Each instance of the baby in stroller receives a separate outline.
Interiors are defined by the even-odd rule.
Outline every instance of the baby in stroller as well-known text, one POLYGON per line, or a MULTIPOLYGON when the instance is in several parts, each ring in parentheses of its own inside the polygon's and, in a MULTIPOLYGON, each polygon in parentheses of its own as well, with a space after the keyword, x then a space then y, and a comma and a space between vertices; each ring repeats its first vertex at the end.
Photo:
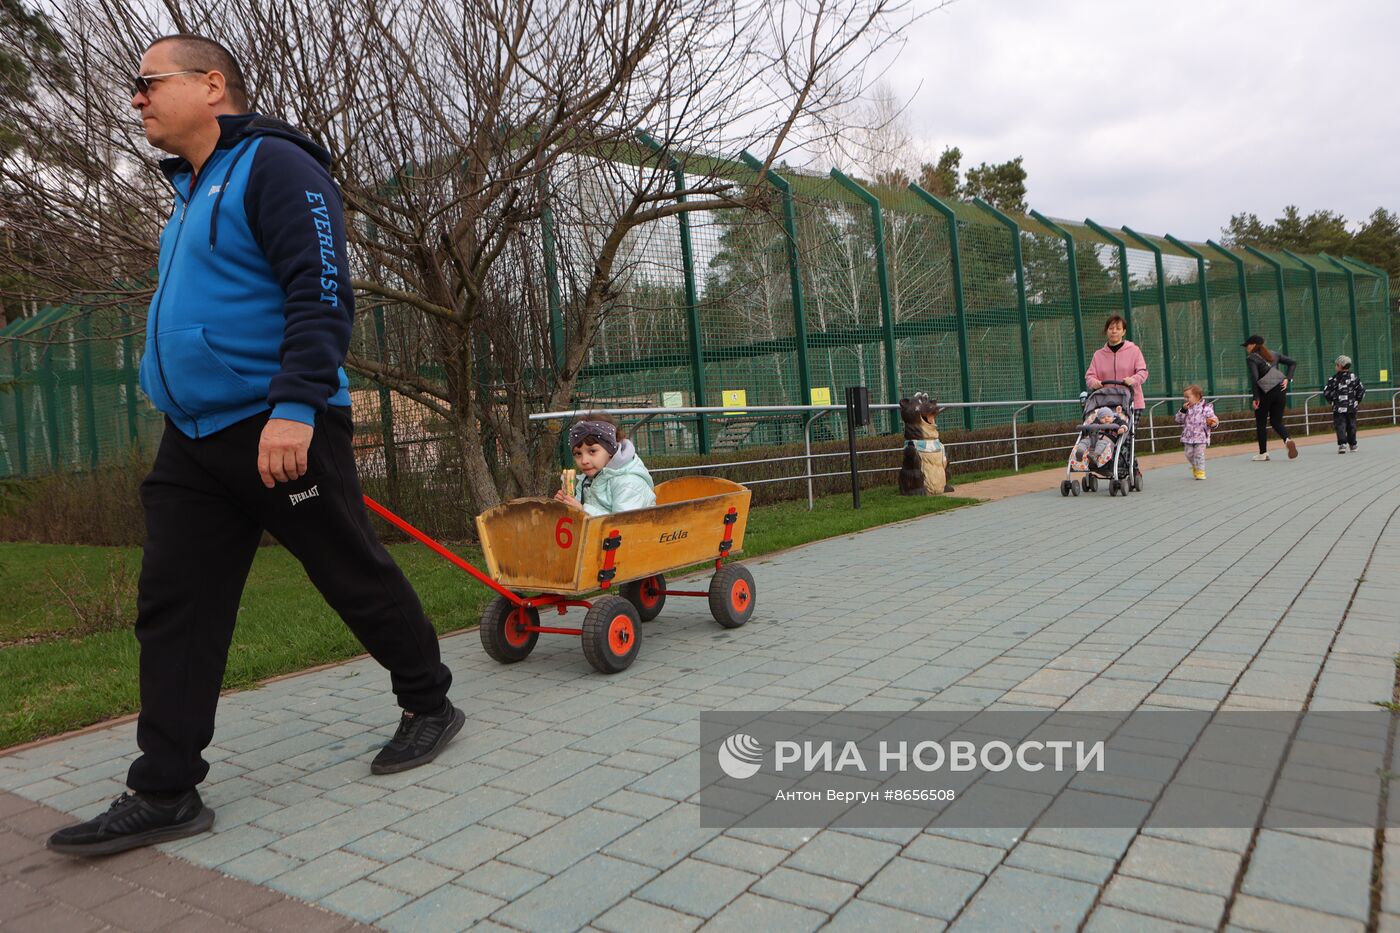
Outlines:
POLYGON ((1072 453, 1072 459, 1077 462, 1079 470, 1089 470, 1088 461, 1092 459, 1093 467, 1103 467, 1113 456, 1117 437, 1127 432, 1129 423, 1121 406, 1110 407, 1102 406, 1092 412, 1081 427, 1081 435, 1072 453), (1097 425, 1099 430, 1092 430, 1097 425))
POLYGON ((1110 493, 1126 495, 1133 464, 1133 418, 1130 413, 1132 402, 1131 388, 1119 382, 1109 382, 1082 396, 1084 421, 1079 427, 1079 435, 1069 457, 1061 491, 1063 495, 1078 495, 1081 489, 1091 491, 1097 489, 1097 478, 1110 480, 1110 493), (1075 475, 1082 475, 1082 483, 1075 475))

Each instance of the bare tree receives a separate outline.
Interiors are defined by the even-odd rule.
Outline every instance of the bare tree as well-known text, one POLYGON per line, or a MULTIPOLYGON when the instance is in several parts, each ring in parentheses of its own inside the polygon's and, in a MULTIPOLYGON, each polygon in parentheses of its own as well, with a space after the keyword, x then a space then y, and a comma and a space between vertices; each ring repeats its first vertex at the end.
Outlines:
POLYGON ((243 58, 256 109, 296 124, 335 153, 334 173, 345 194, 360 315, 382 308, 385 335, 359 327, 347 366, 426 407, 452 428, 466 501, 481 510, 508 496, 542 491, 556 449, 549 430, 527 421, 531 410, 568 408, 606 320, 627 310, 624 287, 636 255, 628 245, 648 227, 686 210, 770 210, 771 189, 721 156, 756 148, 766 169, 786 152, 836 132, 832 117, 864 85, 864 63, 873 48, 897 39, 909 0, 357 0, 292 4, 276 0, 166 0, 160 22, 142 0, 56 0, 51 17, 75 69, 77 91, 0 104, 5 122, 24 128, 25 145, 0 162, 0 246, 33 268, 24 294, 2 297, 143 305, 151 290, 156 238, 171 201, 128 106, 125 86, 145 45, 159 34, 189 30, 216 37, 243 58), (562 343, 555 335, 550 295, 557 292, 563 321, 562 343), (675 166, 685 170, 685 188, 676 190, 675 166))

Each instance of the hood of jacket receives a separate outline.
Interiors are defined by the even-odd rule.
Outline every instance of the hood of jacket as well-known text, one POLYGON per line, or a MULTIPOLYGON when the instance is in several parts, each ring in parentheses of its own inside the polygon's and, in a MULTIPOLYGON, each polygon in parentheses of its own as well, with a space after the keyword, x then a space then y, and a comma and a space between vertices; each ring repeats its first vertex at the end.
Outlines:
MULTIPOLYGON (((216 118, 220 128, 220 136, 213 151, 236 149, 235 153, 220 170, 223 175, 223 183, 213 205, 209 228, 209 242, 211 250, 217 245, 219 211, 227 182, 248 150, 244 142, 258 137, 269 136, 288 140, 304 150, 329 171, 331 164, 330 152, 284 121, 256 113, 221 115, 216 118)), ((193 175, 193 165, 184 157, 170 157, 160 161, 160 169, 179 194, 178 179, 186 175, 193 175)))
POLYGON ((586 481, 582 498, 586 511, 593 515, 655 505, 654 482, 630 440, 623 440, 607 465, 586 481))

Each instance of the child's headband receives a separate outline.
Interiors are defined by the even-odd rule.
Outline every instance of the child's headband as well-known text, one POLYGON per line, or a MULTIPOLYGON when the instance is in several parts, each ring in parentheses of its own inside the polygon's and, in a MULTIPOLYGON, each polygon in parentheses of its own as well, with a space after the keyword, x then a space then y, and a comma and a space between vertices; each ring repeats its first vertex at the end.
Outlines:
POLYGON ((571 450, 588 441, 592 441, 607 450, 610 456, 615 455, 618 447, 616 426, 606 422, 581 420, 572 425, 569 432, 569 446, 571 450))

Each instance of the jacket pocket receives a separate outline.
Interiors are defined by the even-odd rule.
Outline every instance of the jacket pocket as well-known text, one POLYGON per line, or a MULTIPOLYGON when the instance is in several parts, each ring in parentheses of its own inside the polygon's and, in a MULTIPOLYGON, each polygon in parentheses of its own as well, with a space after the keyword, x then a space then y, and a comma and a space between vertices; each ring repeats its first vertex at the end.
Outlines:
POLYGON ((186 414, 195 417, 244 405, 265 395, 234 371, 215 353, 206 340, 203 325, 166 331, 158 335, 159 364, 164 370, 165 382, 174 403, 186 414))

